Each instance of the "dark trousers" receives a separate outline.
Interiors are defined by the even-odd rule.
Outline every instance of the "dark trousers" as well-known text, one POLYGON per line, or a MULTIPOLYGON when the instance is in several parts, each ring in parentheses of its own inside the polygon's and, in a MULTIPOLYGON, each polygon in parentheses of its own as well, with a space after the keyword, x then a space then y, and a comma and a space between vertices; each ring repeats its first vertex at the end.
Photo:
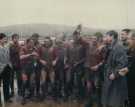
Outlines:
POLYGON ((71 75, 73 75, 71 70, 69 69, 65 69, 64 73, 65 71, 65 83, 64 87, 65 85, 64 91, 65 89, 65 96, 68 100, 68 97, 72 95, 72 90, 73 92, 72 88, 73 90, 73 84, 72 79, 73 81, 73 76, 71 75))
POLYGON ((36 74, 35 77, 35 81, 36 83, 35 82, 36 88, 36 96, 39 96, 40 92, 40 80, 41 70, 40 69, 36 69, 38 70, 34 73, 36 74))
POLYGON ((36 96, 38 97, 40 94, 40 87, 41 89, 40 84, 41 71, 41 67, 42 67, 41 63, 38 62, 37 64, 38 65, 33 68, 35 72, 35 84, 36 96))
POLYGON ((11 68, 7 65, 4 69, 0 76, 1 83, 2 81, 3 83, 3 88, 4 100, 7 101, 9 100, 10 96, 10 76, 11 68))
MULTIPOLYGON (((135 79, 128 79, 128 87, 129 101, 129 107, 135 107, 135 88, 133 84, 132 84, 135 79)), ((128 78, 129 78, 129 77, 128 76, 128 78)))
POLYGON ((15 73, 13 69, 12 69, 10 73, 10 84, 11 94, 14 95, 14 77, 15 73))
POLYGON ((22 84, 21 71, 19 67, 13 66, 13 68, 11 74, 11 91, 13 95, 14 93, 14 77, 16 74, 17 84, 18 93, 20 96, 22 88, 22 84))
POLYGON ((84 96, 84 88, 82 78, 84 77, 84 73, 85 69, 84 71, 85 67, 84 69, 83 65, 78 65, 78 66, 74 68, 72 73, 73 79, 73 92, 74 96, 78 99, 82 99, 84 96))
POLYGON ((55 83, 56 91, 56 95, 59 99, 60 98, 65 96, 65 74, 63 69, 58 69, 60 70, 55 71, 55 83))

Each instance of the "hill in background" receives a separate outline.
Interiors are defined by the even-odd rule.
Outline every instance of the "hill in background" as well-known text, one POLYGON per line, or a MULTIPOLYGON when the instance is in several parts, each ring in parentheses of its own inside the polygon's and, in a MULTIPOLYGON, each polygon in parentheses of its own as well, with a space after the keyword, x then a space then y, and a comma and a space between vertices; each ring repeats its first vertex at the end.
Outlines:
MULTIPOLYGON (((0 32, 6 33, 9 37, 10 36, 14 33, 16 33, 20 35, 22 37, 28 37, 32 35, 34 33, 38 33, 41 37, 48 36, 57 36, 55 37, 59 36, 63 35, 63 34, 67 36, 71 36, 76 27, 77 26, 69 26, 63 25, 47 24, 20 24, 16 25, 12 25, 3 27, 0 27, 0 32)), ((85 35, 92 35, 96 32, 98 32, 96 31, 100 32, 104 33, 106 31, 102 29, 96 29, 84 27, 82 29, 82 34, 85 35)))

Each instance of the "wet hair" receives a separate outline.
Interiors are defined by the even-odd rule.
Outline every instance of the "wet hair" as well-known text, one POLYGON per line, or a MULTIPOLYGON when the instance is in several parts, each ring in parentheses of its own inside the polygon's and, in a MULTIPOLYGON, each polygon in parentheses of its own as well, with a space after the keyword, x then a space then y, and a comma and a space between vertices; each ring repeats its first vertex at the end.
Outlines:
POLYGON ((57 44, 62 44, 64 42, 60 39, 56 39, 55 42, 57 44))
POLYGON ((79 35, 81 33, 77 31, 75 31, 74 30, 73 35, 79 35))
POLYGON ((19 37, 19 35, 18 34, 13 34, 12 37, 12 41, 15 37, 19 37))
POLYGON ((26 40, 26 44, 27 44, 33 39, 29 38, 26 40))
POLYGON ((0 33, 0 40, 6 37, 7 36, 3 33, 0 33))
POLYGON ((103 34, 101 32, 97 32, 93 35, 97 38, 98 42, 100 40, 101 41, 103 37, 103 34))
POLYGON ((131 29, 123 29, 122 31, 126 32, 128 35, 131 31, 131 29))
POLYGON ((97 32, 93 34, 95 35, 93 36, 100 37, 101 37, 102 39, 103 35, 101 32, 97 32))
POLYGON ((112 30, 109 31, 105 34, 108 35, 112 37, 116 40, 118 39, 118 33, 116 31, 112 30))
POLYGON ((31 37, 33 38, 34 37, 35 38, 39 38, 39 34, 37 33, 33 33, 31 37))
POLYGON ((47 39, 51 40, 52 39, 48 36, 47 36, 43 39, 47 39))

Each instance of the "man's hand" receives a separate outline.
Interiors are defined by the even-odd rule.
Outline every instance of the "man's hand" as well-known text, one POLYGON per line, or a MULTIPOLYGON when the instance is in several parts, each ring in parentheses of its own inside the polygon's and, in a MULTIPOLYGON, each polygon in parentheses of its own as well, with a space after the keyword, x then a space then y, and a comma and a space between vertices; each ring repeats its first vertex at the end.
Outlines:
POLYGON ((27 75, 23 73, 22 76, 22 80, 26 80, 24 81, 28 80, 28 79, 27 75))
POLYGON ((70 67, 69 66, 67 63, 64 68, 66 69, 70 67))
POLYGON ((98 65, 94 66, 92 66, 91 69, 93 71, 97 71, 98 69, 98 65))
POLYGON ((37 52, 32 52, 32 55, 35 56, 39 56, 37 52))
POLYGON ((100 45, 102 46, 99 46, 97 50, 100 51, 106 46, 104 45, 100 45))
POLYGON ((119 75, 121 76, 125 76, 129 71, 127 67, 119 70, 119 75))
POLYGON ((115 79, 115 75, 113 73, 111 74, 110 74, 109 78, 110 80, 114 80, 115 79))
POLYGON ((46 61, 42 60, 39 61, 44 65, 48 64, 47 63, 46 61))
POLYGON ((57 65, 56 64, 57 60, 55 60, 52 62, 53 66, 57 65))

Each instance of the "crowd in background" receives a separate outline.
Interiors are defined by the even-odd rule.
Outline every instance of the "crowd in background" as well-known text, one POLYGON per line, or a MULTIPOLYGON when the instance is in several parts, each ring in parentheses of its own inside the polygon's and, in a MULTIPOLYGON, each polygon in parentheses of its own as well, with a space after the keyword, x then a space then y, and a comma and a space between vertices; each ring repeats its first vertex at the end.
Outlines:
POLYGON ((48 98, 55 101, 67 101, 69 100, 81 102, 85 101, 85 107, 92 107, 94 103, 99 107, 124 107, 128 106, 130 107, 134 107, 133 102, 134 104, 135 95, 133 83, 135 76, 135 32, 129 29, 123 29, 118 35, 118 32, 113 30, 109 31, 104 35, 100 34, 99 36, 94 35, 89 38, 84 38, 81 32, 81 26, 78 26, 76 30, 74 31, 72 37, 74 38, 71 40, 62 40, 61 38, 57 38, 53 41, 50 36, 43 39, 44 43, 39 43, 39 34, 35 33, 22 44, 19 44, 19 34, 14 34, 11 36, 12 42, 7 41, 7 37, 4 33, 0 33, 0 84, 3 84, 4 100, 6 102, 12 102, 11 99, 15 94, 14 80, 18 81, 17 82, 17 94, 22 98, 20 103, 25 104, 32 100, 33 101, 43 101, 48 98))

